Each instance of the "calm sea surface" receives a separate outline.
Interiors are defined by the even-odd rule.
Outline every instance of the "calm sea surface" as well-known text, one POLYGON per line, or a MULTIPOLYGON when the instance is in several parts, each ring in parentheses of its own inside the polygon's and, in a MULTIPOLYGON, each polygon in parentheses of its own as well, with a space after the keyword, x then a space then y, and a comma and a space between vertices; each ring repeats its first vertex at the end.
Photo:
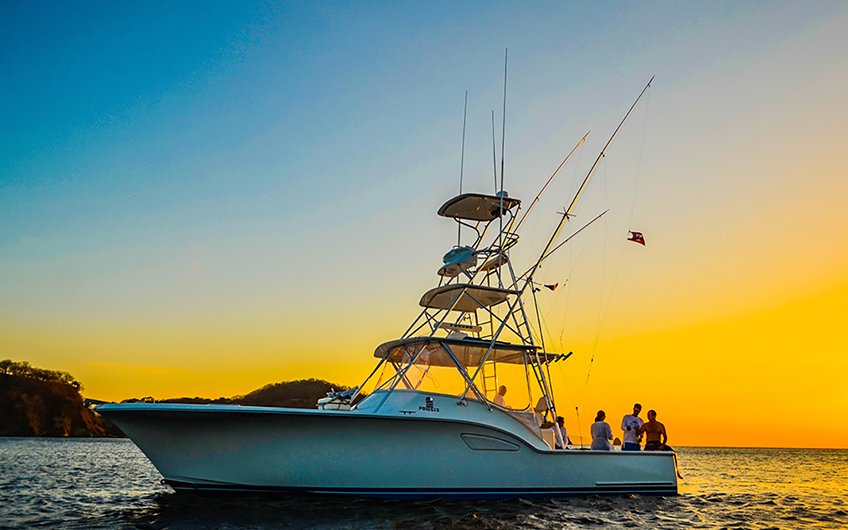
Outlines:
POLYGON ((617 496, 534 500, 459 502, 432 501, 424 502, 382 501, 314 496, 175 493, 161 482, 161 475, 129 440, 34 439, 0 438, 0 527, 11 528, 256 528, 509 528, 517 526, 530 528, 639 527, 662 528, 843 528, 848 527, 848 450, 680 448, 681 495, 674 497, 617 496))

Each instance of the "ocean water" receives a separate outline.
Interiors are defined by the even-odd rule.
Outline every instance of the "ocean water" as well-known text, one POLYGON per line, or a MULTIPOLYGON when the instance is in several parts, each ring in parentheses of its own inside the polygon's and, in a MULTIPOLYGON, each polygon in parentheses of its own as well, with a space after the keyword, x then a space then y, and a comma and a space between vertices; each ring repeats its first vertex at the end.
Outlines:
POLYGON ((581 528, 848 528, 848 450, 774 449, 678 448, 682 475, 681 494, 672 498, 631 495, 530 500, 449 502, 443 501, 409 502, 299 495, 177 493, 162 483, 160 474, 129 440, 101 439, 40 439, 0 438, 0 528, 140 528, 144 529, 245 528, 581 528))

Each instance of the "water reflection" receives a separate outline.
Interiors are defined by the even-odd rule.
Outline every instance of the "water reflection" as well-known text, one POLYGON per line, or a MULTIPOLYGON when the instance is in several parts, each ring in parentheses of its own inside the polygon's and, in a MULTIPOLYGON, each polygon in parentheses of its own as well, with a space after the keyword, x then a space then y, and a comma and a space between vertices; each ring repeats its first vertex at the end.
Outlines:
MULTIPOLYGON (((330 496, 294 495, 180 493, 176 494, 159 494, 152 499, 153 506, 142 510, 129 510, 114 514, 110 519, 132 526, 146 528, 202 528, 210 525, 235 528, 391 528, 445 527, 460 528, 511 528, 517 526, 532 528, 547 528, 567 526, 652 525, 658 507, 668 503, 662 498, 616 497, 590 497, 569 499, 486 501, 389 501, 330 496)), ((678 525, 692 524, 693 518, 684 514, 666 515, 664 521, 678 525)))
POLYGON ((802 527, 827 528, 848 526, 848 510, 845 479, 848 475, 848 451, 680 448, 681 495, 674 497, 621 496, 499 501, 384 501, 331 496, 229 493, 177 493, 161 483, 161 476, 131 442, 124 440, 49 440, 0 438, 0 527, 193 529, 199 528, 510 528, 520 526, 529 528, 638 527, 671 528, 689 527, 700 528, 802 527))

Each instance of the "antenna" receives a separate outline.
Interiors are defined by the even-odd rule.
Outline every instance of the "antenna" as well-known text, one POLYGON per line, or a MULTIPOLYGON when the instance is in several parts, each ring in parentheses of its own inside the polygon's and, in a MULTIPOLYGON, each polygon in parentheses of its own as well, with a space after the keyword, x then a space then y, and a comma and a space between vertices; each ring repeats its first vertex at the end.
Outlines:
MULTIPOLYGON (((507 94, 507 76, 508 54, 508 48, 505 49, 504 70, 503 108, 502 119, 502 139, 501 160, 500 183, 500 187, 498 195, 500 196, 499 211, 499 228, 498 243, 499 251, 503 253, 503 218, 504 172, 505 135, 505 122, 507 94)), ((500 267, 498 270, 498 281, 502 281, 500 267)))
POLYGON ((496 148, 495 125, 495 119, 494 110, 491 111, 492 123, 492 132, 493 162, 494 184, 494 192, 497 193, 498 189, 498 177, 496 157, 496 148))
POLYGON ((501 174, 500 191, 503 191, 504 177, 504 165, 505 131, 505 121, 507 97, 507 75, 508 53, 508 48, 505 49, 504 72, 503 106, 502 121, 502 135, 501 170, 501 174))
MULTIPOLYGON (((467 109, 468 93, 466 89, 465 94, 462 135, 461 152, 460 180, 459 185, 459 193, 461 196, 462 191, 464 168, 464 150, 466 130, 467 109)), ((460 246, 461 240, 461 224, 457 222, 457 246, 460 246)))

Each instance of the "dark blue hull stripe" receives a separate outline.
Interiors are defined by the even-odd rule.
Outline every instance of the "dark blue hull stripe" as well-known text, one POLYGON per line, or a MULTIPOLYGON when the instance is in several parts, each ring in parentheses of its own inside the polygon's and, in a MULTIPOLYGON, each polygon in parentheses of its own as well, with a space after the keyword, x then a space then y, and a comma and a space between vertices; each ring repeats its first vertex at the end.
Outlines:
POLYGON ((546 497, 580 495, 611 494, 626 494, 633 493, 663 495, 677 495, 677 488, 673 485, 649 485, 607 486, 592 488, 439 488, 435 489, 413 488, 348 488, 257 486, 233 484, 198 484, 169 480, 165 481, 175 489, 181 491, 219 491, 252 492, 305 493, 364 496, 388 498, 431 497, 455 497, 470 498, 493 497, 516 497, 541 496, 546 497))

